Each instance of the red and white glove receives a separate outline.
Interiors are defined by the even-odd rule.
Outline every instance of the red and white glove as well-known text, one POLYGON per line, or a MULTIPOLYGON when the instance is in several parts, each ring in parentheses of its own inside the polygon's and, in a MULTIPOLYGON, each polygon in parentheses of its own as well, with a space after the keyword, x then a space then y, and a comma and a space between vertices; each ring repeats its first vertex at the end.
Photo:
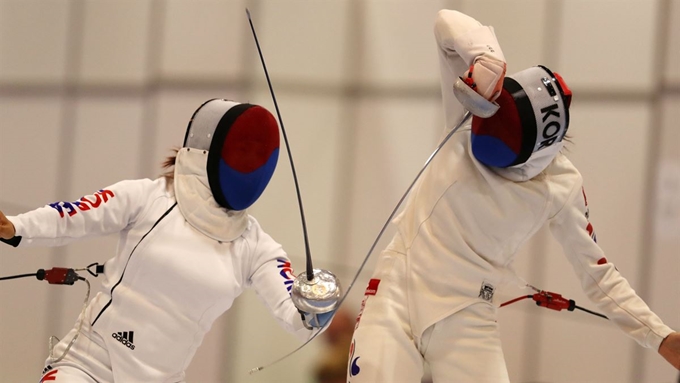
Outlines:
POLYGON ((489 57, 479 56, 462 77, 463 82, 487 100, 493 101, 499 97, 501 92, 506 71, 506 63, 489 57))
POLYGON ((495 34, 493 27, 483 25, 473 18, 457 11, 447 10, 441 10, 438 15, 435 27, 435 32, 438 43, 443 50, 457 53, 470 68, 453 85, 455 95, 464 107, 480 117, 489 117, 497 111, 498 105, 492 102, 500 96, 506 71, 506 61, 495 34))

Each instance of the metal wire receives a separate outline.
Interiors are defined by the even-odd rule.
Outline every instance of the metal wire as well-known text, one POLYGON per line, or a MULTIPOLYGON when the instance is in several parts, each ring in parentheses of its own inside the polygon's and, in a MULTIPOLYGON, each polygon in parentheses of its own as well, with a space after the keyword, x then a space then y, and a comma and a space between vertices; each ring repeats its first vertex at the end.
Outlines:
POLYGON ((313 269, 311 251, 308 238, 307 228, 302 201, 300 189, 290 147, 277 102, 273 88, 259 43, 251 17, 248 9, 246 7, 246 12, 251 29, 256 45, 257 49, 273 101, 285 143, 294 181, 301 218, 304 241, 306 254, 306 273, 308 280, 312 280, 314 276, 313 269))
POLYGON ((578 309, 593 315, 603 318, 608 320, 609 318, 606 316, 602 314, 589 310, 579 306, 575 305, 574 308, 578 309))
MULTIPOLYGON (((50 363, 56 363, 62 360, 67 354, 80 335, 83 323, 85 320, 85 315, 86 309, 88 305, 90 294, 91 287, 90 282, 86 279, 78 276, 78 280, 83 280, 87 285, 87 290, 80 316, 79 322, 77 328, 76 333, 62 354, 57 358, 51 361, 50 363)), ((54 348, 60 339, 55 336, 50 336, 48 344, 49 350, 49 356, 51 359, 54 358, 54 348)))
POLYGON ((8 280, 22 278, 26 277, 37 276, 37 273, 33 273, 29 274, 23 274, 10 276, 4 277, 0 277, 0 281, 4 280, 8 280))

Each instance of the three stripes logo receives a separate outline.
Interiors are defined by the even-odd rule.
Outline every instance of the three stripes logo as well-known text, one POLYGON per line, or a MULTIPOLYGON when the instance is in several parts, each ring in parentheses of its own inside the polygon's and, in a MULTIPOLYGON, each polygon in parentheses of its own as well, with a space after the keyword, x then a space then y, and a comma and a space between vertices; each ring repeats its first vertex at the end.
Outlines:
POLYGON ((112 333, 112 337, 132 350, 136 349, 133 343, 134 331, 124 331, 126 332, 122 332, 112 333))

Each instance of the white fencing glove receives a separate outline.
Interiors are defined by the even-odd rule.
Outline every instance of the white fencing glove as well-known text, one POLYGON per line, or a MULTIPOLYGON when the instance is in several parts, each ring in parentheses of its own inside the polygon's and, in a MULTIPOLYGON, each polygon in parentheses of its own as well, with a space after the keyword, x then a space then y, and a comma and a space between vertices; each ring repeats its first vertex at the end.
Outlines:
POLYGON ((483 25, 471 17, 459 12, 450 10, 440 10, 435 26, 435 34, 440 47, 448 51, 455 52, 470 66, 454 85, 454 94, 461 104, 472 113, 481 117, 489 117, 497 111, 498 105, 492 102, 500 95, 506 71, 506 61, 495 34, 493 27, 483 25))
POLYGON ((325 313, 313 314, 302 312, 303 317, 303 321, 306 328, 310 329, 326 327, 330 324, 334 315, 337 310, 333 310, 325 313))

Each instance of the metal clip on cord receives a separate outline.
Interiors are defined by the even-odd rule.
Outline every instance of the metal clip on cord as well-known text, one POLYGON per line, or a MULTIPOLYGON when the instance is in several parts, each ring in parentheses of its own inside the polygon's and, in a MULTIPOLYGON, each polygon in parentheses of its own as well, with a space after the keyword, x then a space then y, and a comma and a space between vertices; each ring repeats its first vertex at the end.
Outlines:
POLYGON ((86 271, 90 274, 95 277, 98 277, 99 274, 103 274, 104 270, 104 265, 100 265, 99 263, 95 262, 96 263, 91 263, 91 264, 84 268, 79 269, 75 269, 75 271, 86 271), (93 266, 94 267, 94 271, 92 271, 93 266))

